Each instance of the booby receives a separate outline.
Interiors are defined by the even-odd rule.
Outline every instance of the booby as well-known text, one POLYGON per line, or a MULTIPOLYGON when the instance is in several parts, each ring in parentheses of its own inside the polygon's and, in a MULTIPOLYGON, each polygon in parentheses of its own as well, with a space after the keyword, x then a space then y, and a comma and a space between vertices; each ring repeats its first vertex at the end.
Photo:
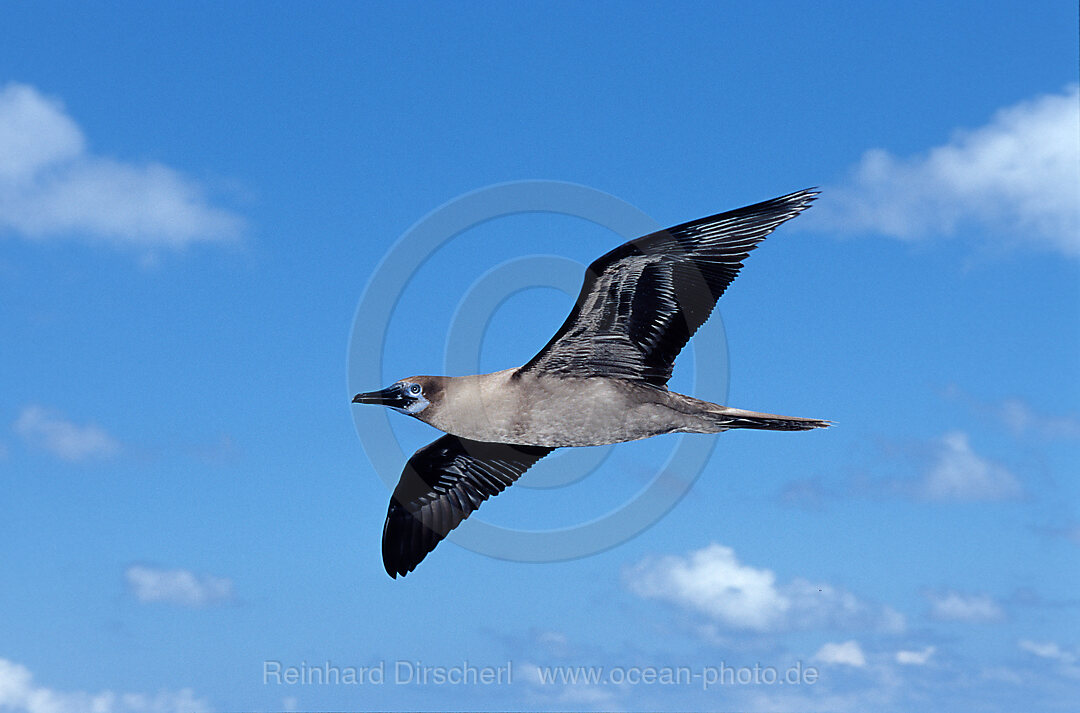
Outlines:
POLYGON ((555 448, 611 444, 671 433, 716 433, 737 428, 797 431, 828 427, 829 421, 741 410, 701 400, 667 390, 676 356, 707 318, 751 251, 778 226, 806 209, 819 193, 810 188, 764 202, 688 222, 629 241, 595 260, 586 270, 583 287, 568 317, 550 341, 524 366, 483 375, 407 377, 381 390, 357 394, 352 403, 384 405, 447 433, 410 457, 390 500, 382 538, 383 565, 391 577, 408 574, 456 527, 488 498, 497 495, 555 448))

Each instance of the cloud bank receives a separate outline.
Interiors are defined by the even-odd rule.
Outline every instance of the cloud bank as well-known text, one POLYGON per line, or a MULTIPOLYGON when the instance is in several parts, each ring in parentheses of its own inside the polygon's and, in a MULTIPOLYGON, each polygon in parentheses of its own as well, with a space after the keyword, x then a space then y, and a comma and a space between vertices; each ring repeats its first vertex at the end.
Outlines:
POLYGON ((60 691, 37 685, 30 670, 24 666, 0 657, 0 710, 13 713, 202 713, 209 710, 208 704, 203 700, 196 698, 190 689, 182 689, 175 692, 163 691, 153 695, 137 693, 122 693, 106 690, 96 693, 60 691))
POLYGON ((898 157, 881 148, 869 149, 842 184, 827 188, 808 221, 816 221, 819 228, 848 233, 876 233, 905 240, 914 240, 953 235, 962 228, 981 231, 987 240, 1016 247, 1028 246, 1080 258, 1080 89, 1074 85, 1057 94, 1042 95, 998 111, 986 126, 956 131, 950 141, 917 156, 898 157))
POLYGON ((131 164, 91 153, 83 132, 59 101, 45 96, 32 86, 10 83, 0 88, 0 234, 11 232, 33 240, 72 237, 144 248, 181 248, 196 242, 221 241, 237 237, 243 228, 243 220, 231 212, 211 205, 201 184, 162 164, 131 164))

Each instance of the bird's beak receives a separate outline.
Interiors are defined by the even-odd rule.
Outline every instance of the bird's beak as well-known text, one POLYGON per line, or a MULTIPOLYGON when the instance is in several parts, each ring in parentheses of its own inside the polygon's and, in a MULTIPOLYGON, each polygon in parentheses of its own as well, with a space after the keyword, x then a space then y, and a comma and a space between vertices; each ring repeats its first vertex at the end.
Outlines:
POLYGON ((396 384, 378 391, 359 393, 352 399, 352 403, 384 405, 391 407, 403 408, 409 403, 403 385, 396 384))

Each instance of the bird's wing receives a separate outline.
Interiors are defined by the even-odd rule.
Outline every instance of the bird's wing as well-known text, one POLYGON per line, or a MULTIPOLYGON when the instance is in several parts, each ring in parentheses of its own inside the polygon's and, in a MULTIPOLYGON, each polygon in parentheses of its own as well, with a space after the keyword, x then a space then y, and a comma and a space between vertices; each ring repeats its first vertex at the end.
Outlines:
POLYGON ((629 241, 597 259, 587 268, 582 289, 568 318, 547 345, 517 373, 534 371, 579 376, 617 377, 663 388, 670 378, 676 356, 711 313, 716 302, 739 271, 748 253, 780 224, 798 215, 819 193, 810 188, 764 202, 690 222, 629 241))
POLYGON ((446 435, 419 450, 409 459, 391 498, 383 532, 382 547, 384 566, 390 576, 404 575, 413 570, 436 545, 489 497, 499 494, 534 464, 554 449, 549 447, 525 446, 475 441, 446 435))

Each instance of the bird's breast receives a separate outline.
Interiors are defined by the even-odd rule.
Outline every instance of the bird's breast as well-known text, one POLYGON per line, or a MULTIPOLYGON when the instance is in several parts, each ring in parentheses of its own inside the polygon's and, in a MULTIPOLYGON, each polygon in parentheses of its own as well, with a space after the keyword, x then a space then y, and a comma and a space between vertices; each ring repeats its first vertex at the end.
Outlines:
POLYGON ((663 392, 615 379, 594 377, 580 378, 522 375, 514 379, 509 371, 466 378, 447 392, 440 422, 431 421, 433 425, 455 435, 475 440, 555 447, 600 445, 644 438, 673 431, 672 412, 663 403, 663 392))

